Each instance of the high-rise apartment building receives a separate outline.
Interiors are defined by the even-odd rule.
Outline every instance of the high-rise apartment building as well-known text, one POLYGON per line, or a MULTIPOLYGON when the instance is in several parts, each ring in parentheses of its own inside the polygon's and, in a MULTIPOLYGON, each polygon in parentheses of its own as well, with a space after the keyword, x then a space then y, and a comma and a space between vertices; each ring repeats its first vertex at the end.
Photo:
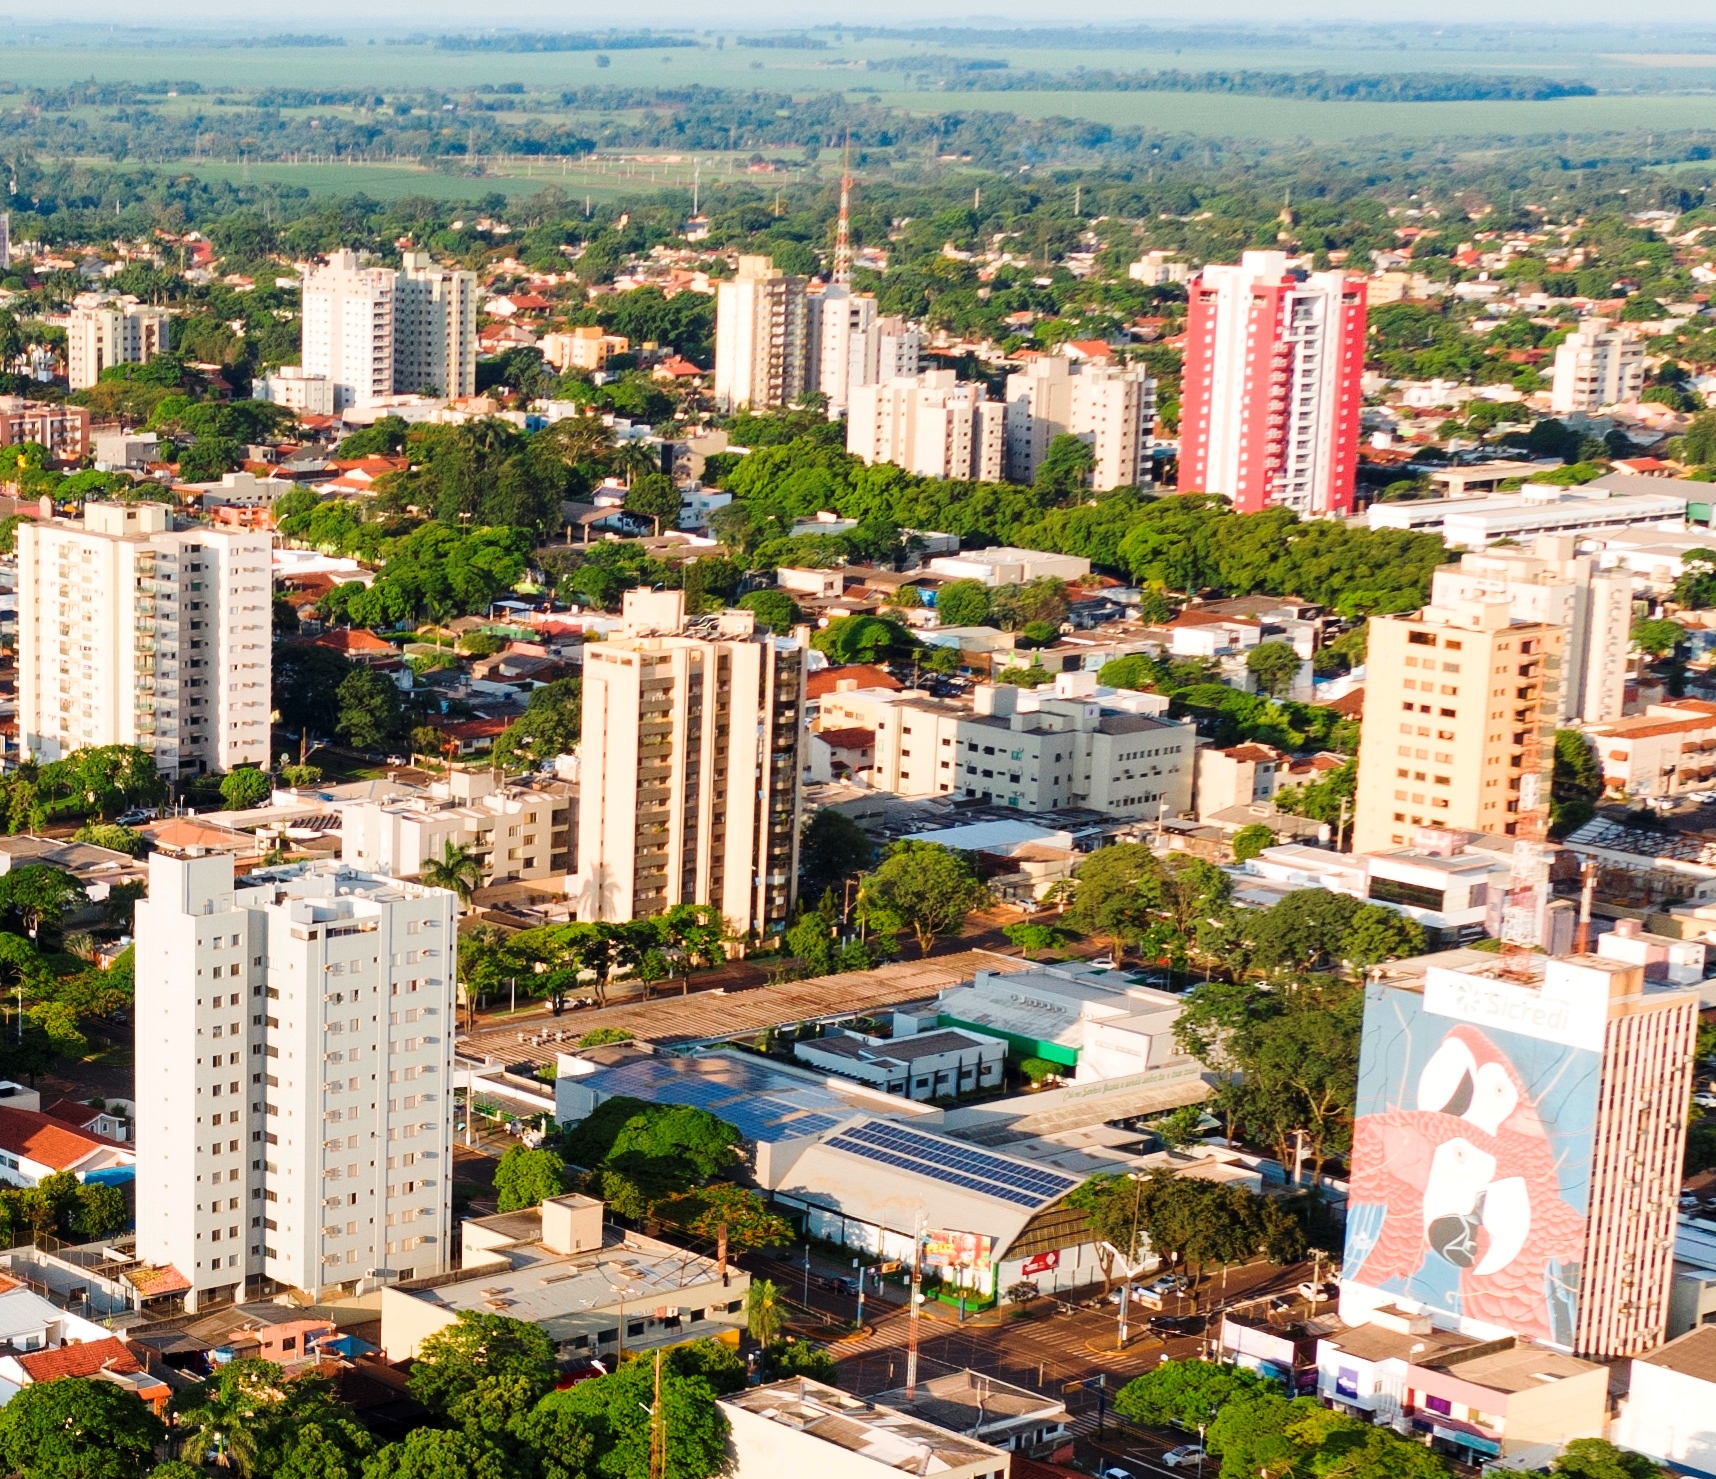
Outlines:
POLYGON ((1143 369, 1073 363, 1062 356, 1041 356, 1007 379, 1006 476, 1015 482, 1033 482, 1039 465, 1056 436, 1072 434, 1088 442, 1095 459, 1091 485, 1096 492, 1126 486, 1147 486, 1151 480, 1150 451, 1155 412, 1155 383, 1143 369))
POLYGON ((360 267, 355 253, 343 248, 329 254, 326 266, 305 269, 302 292, 302 370, 306 376, 322 376, 333 384, 335 411, 370 404, 394 393, 396 295, 400 277, 389 269, 360 267))
POLYGON ((1361 853, 1406 845, 1418 826, 1433 826, 1514 835, 1520 813, 1545 804, 1564 666, 1565 628, 1545 622, 1511 620, 1511 601, 1505 597, 1428 607, 1412 615, 1372 617, 1369 628, 1365 702, 1352 848, 1361 853))
POLYGON ((623 920, 652 916, 677 903, 714 904, 737 931, 775 932, 786 924, 796 882, 804 648, 800 641, 756 632, 749 611, 729 611, 688 625, 683 592, 634 590, 624 596, 621 634, 586 650, 580 771, 578 869, 573 891, 582 920, 623 920))
POLYGON ((1247 251, 1238 266, 1207 266, 1190 285, 1182 399, 1179 487, 1227 495, 1241 513, 1281 504, 1305 516, 1344 514, 1351 510, 1357 463, 1366 318, 1366 279, 1341 272, 1305 273, 1279 251, 1247 251))
POLYGON ((438 267, 427 252, 405 252, 394 290, 394 357, 392 389, 399 394, 430 393, 453 400, 474 395, 477 334, 477 278, 475 272, 438 267))
POLYGON ((455 1028, 456 902, 452 894, 326 862, 259 871, 235 881, 229 855, 175 857, 157 852, 150 860, 149 896, 136 909, 136 1042, 137 1244, 142 1258, 175 1267, 191 1284, 189 1307, 296 1287, 314 1293, 350 1292, 442 1271, 450 1265, 452 1046, 455 1028))
POLYGON ((267 533, 197 527, 175 529, 170 509, 155 503, 90 502, 80 523, 62 519, 27 520, 18 529, 19 681, 19 743, 24 754, 48 762, 84 747, 125 743, 150 751, 167 776, 268 763, 271 702, 271 546, 267 533))
POLYGON ((765 410, 794 403, 806 388, 809 341, 805 280, 780 271, 767 256, 741 255, 735 277, 718 282, 714 391, 718 406, 724 410, 765 410))
POLYGON ((1458 563, 1440 567, 1432 577, 1431 605, 1446 608, 1468 601, 1507 598, 1513 619, 1560 625, 1566 629, 1557 715, 1560 722, 1608 723, 1622 718, 1632 615, 1632 577, 1626 570, 1599 570, 1593 557, 1577 555, 1575 536, 1539 536, 1528 549, 1494 548, 1464 554, 1458 563))
POLYGON ((876 384, 852 386, 847 425, 847 450, 870 464, 888 462, 922 476, 997 481, 1003 476, 1006 406, 988 400, 983 384, 958 381, 953 370, 937 370, 876 384))
POLYGON ((1597 1360, 1641 1354, 1661 1344, 1666 1329, 1699 1004, 1697 990, 1647 984, 1643 967, 1590 954, 1480 967, 1400 967, 1367 987, 1356 1107, 1340 1315, 1361 1325, 1378 1309, 1429 1317, 1437 1327, 1482 1339, 1527 1339, 1597 1360))
POLYGON ((97 384, 106 368, 123 363, 145 364, 170 346, 170 320, 165 308, 112 300, 81 303, 70 310, 67 325, 67 368, 69 388, 77 391, 97 384))
POLYGON ((852 388, 874 384, 877 379, 877 304, 873 295, 852 293, 846 286, 837 284, 807 298, 807 390, 820 391, 827 396, 831 415, 846 410, 852 388))
POLYGON ((1599 320, 1585 320, 1557 346, 1553 370, 1550 408, 1557 415, 1595 411, 1602 406, 1637 399, 1644 387, 1645 347, 1632 327, 1611 326, 1599 320))

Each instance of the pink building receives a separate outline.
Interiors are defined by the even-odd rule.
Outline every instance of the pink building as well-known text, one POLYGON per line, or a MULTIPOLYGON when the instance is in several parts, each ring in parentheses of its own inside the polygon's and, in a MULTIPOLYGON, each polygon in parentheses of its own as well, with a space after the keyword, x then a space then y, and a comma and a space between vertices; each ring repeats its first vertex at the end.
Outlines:
POLYGON ((1277 503, 1308 517, 1351 512, 1357 462, 1366 318, 1366 279, 1339 272, 1307 273, 1289 266, 1285 252, 1248 250, 1239 266, 1209 266, 1190 285, 1183 381, 1179 488, 1224 494, 1240 512, 1254 512, 1277 503))

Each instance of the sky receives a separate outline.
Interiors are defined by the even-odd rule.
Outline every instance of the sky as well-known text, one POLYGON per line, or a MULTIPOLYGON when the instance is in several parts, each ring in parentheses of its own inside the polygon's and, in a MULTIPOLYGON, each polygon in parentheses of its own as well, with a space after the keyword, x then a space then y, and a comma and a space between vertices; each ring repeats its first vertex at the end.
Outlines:
MULTIPOLYGON (((493 26, 522 29, 605 29, 618 25, 674 26, 771 25, 793 27, 843 21, 860 24, 1030 25, 1184 23, 1271 25, 1322 20, 1370 23, 1424 21, 1422 0, 1318 0, 1300 5, 1250 0, 1065 0, 1046 13, 1040 0, 980 0, 964 7, 944 0, 863 0, 863 5, 835 4, 827 0, 725 0, 713 5, 692 0, 662 0, 622 13, 586 0, 537 0, 529 6, 457 0, 255 0, 237 9, 225 0, 158 0, 141 9, 133 0, 67 0, 53 8, 53 19, 158 26, 187 25, 249 30, 278 24, 299 31, 311 26, 419 28, 427 24, 472 29, 493 26)), ((1613 0, 1438 0, 1434 10, 1438 24, 1467 22, 1554 25, 1601 24, 1615 20, 1613 0)), ((1686 0, 1674 12, 1679 24, 1716 25, 1716 0, 1686 0)), ((48 19, 40 10, 0 1, 0 23, 10 10, 19 23, 48 19)))

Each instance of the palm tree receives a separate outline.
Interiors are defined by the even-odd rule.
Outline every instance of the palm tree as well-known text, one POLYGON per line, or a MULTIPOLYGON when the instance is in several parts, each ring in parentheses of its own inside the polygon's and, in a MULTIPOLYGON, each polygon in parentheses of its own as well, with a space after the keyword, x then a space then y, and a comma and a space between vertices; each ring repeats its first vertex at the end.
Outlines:
POLYGON ((766 1347, 774 1343, 779 1337, 784 1323, 780 1305, 779 1291, 771 1280, 753 1280, 747 1291, 745 1303, 747 1329, 751 1337, 766 1347))
POLYGON ((482 867, 479 859, 466 848, 448 839, 441 857, 428 860, 421 869, 420 878, 425 886, 444 889, 455 893, 463 906, 468 906, 476 890, 482 883, 482 867))

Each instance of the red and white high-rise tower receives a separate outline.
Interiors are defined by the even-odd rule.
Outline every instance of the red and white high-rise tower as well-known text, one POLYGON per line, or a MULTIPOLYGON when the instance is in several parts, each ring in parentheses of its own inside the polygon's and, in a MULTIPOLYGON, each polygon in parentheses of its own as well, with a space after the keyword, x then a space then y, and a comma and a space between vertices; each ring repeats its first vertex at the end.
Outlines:
POLYGON ((1289 267, 1285 252, 1248 250, 1239 266, 1208 266, 1190 285, 1183 385, 1178 486, 1183 490, 1223 493, 1241 513, 1281 504, 1307 517, 1351 511, 1357 460, 1367 305, 1365 279, 1340 272, 1307 273, 1289 267))

